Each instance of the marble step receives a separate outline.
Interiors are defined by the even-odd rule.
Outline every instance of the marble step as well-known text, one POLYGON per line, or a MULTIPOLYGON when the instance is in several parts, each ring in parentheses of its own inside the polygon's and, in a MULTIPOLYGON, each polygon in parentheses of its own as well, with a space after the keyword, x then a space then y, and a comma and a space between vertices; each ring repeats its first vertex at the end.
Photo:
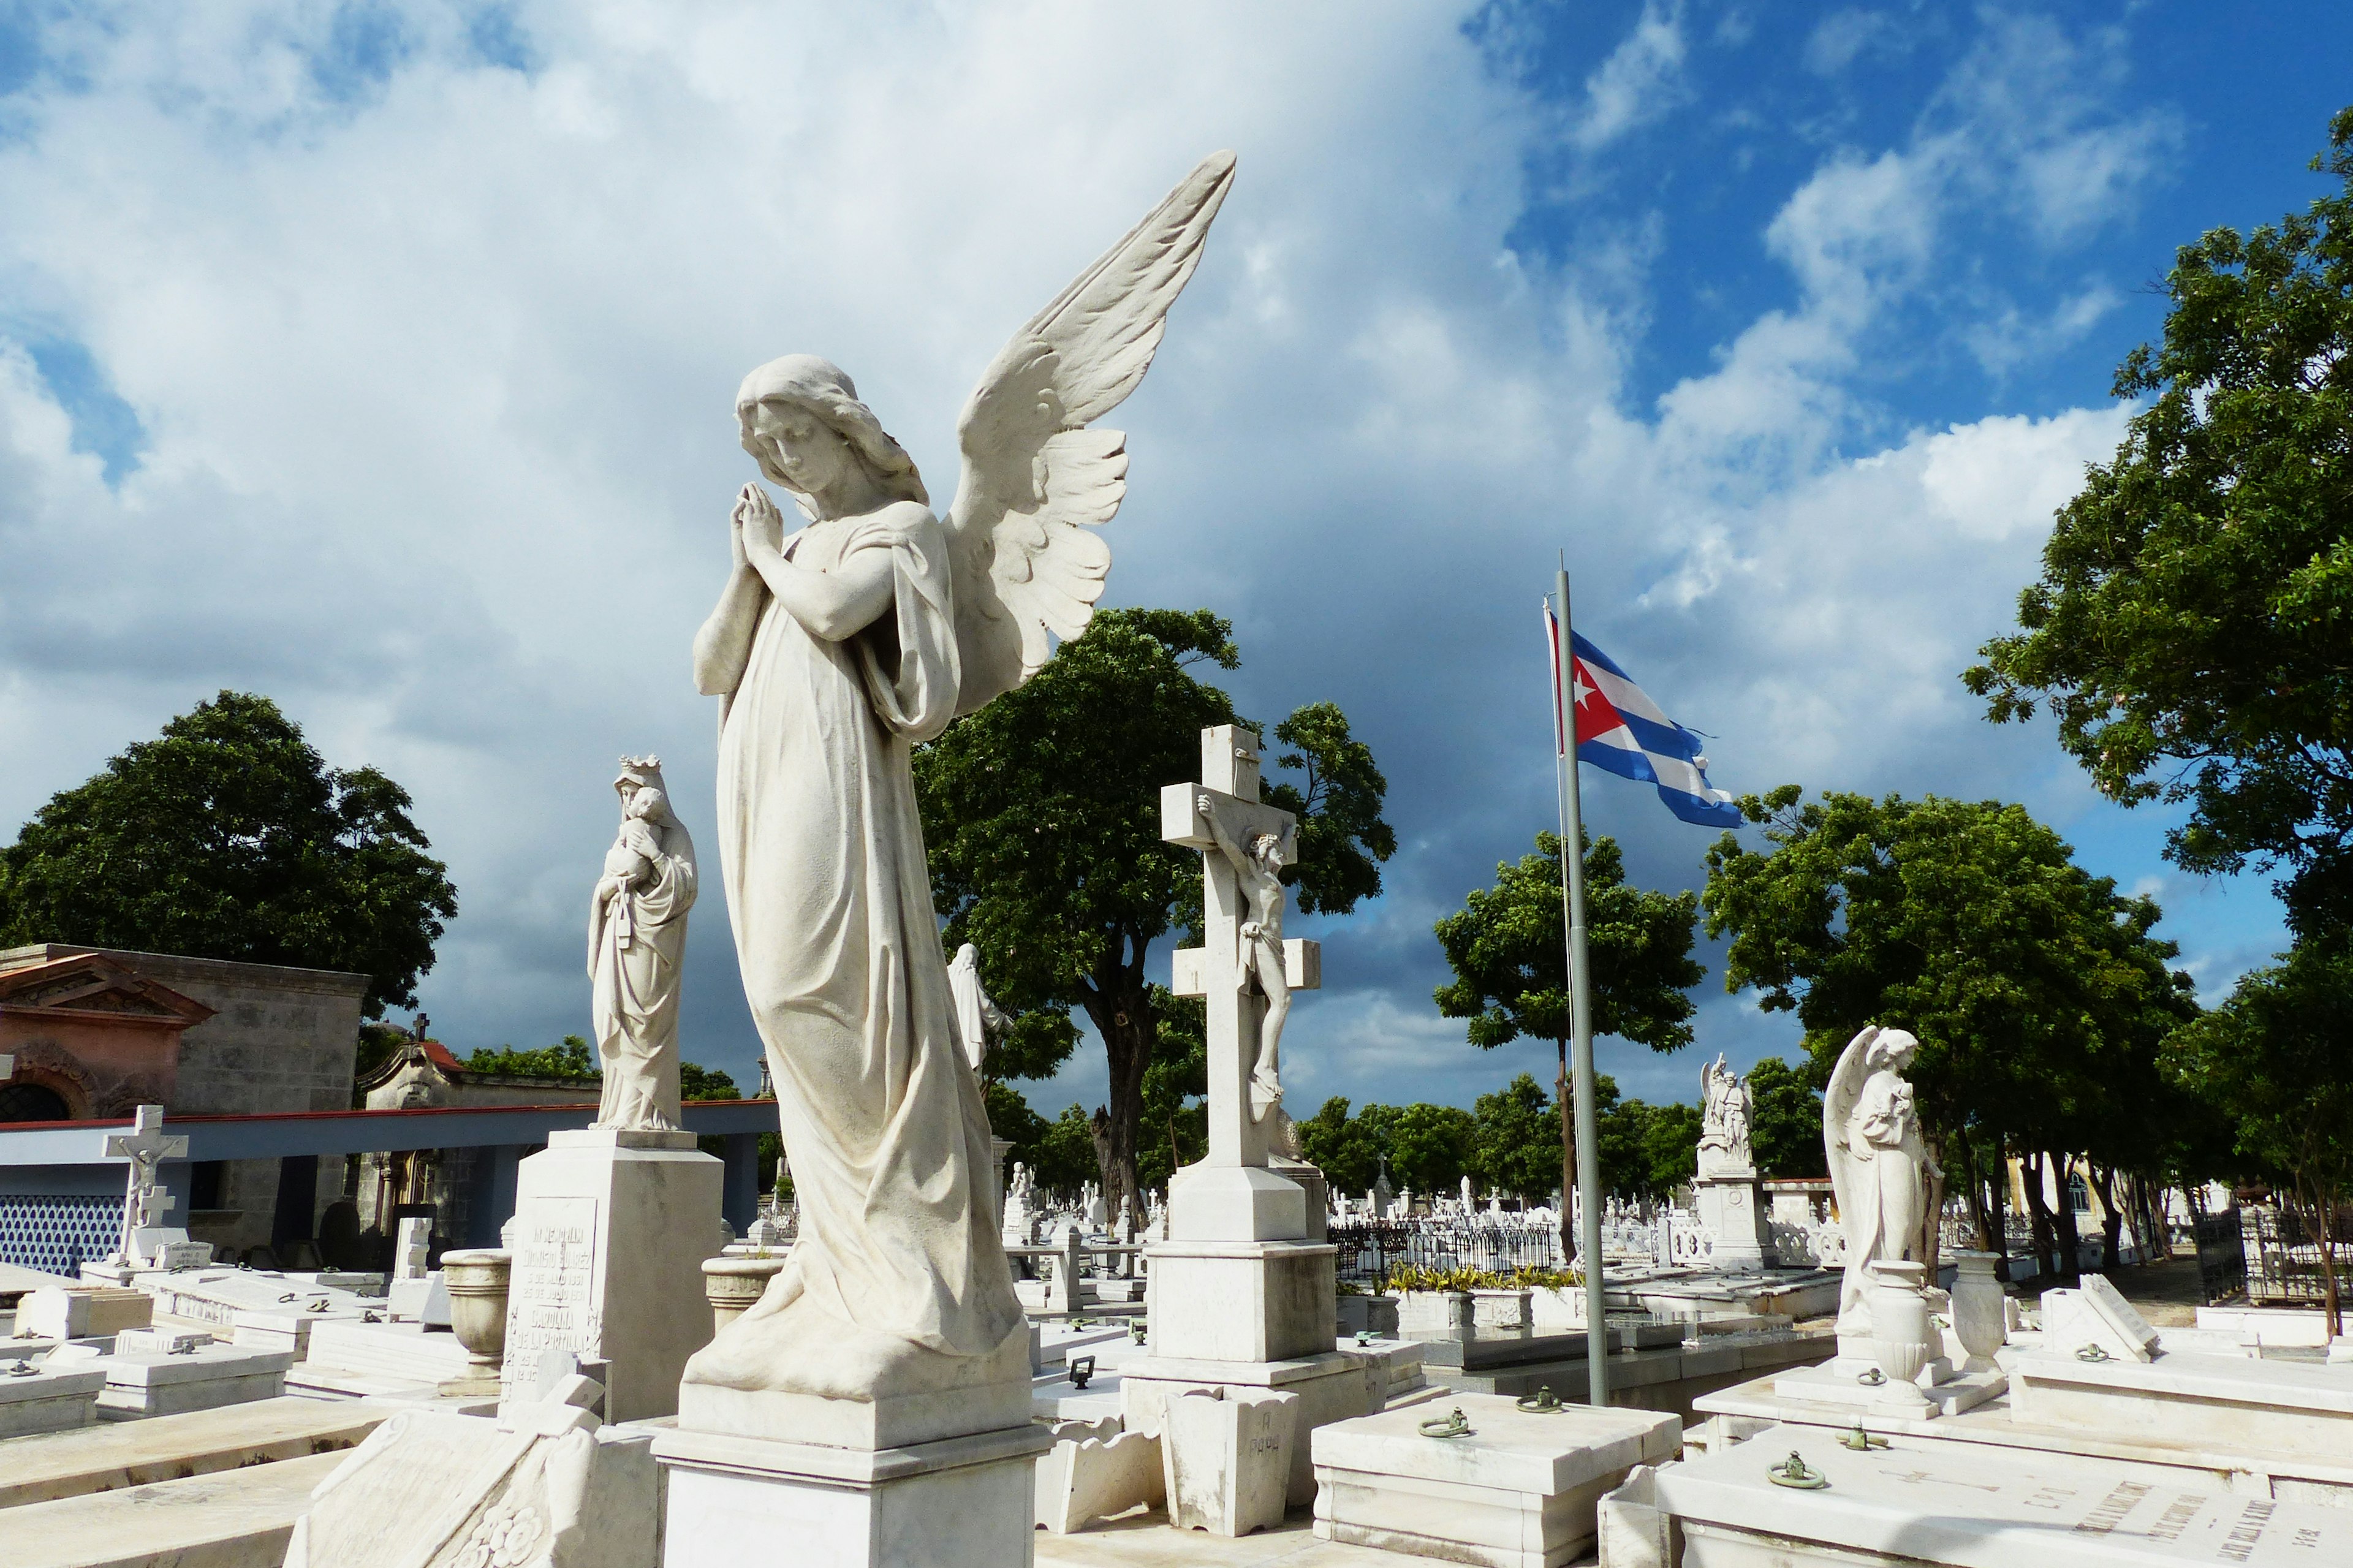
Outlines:
POLYGON ((355 1446, 397 1408, 354 1401, 333 1402, 282 1397, 0 1442, 0 1510, 347 1449, 355 1446))
POLYGON ((345 1460, 344 1453, 328 1453, 27 1505, 3 1513, 8 1568, 278 1568, 296 1521, 310 1507, 311 1492, 345 1460))

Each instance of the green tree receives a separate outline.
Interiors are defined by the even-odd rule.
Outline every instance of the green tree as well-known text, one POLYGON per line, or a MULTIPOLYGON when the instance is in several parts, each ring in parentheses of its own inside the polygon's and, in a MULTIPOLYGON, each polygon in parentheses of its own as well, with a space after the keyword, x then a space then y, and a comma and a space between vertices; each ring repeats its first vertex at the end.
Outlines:
MULTIPOLYGON (((469 1071, 493 1075, 575 1080, 585 1083, 600 1082, 603 1071, 595 1048, 586 1037, 573 1033, 551 1047, 520 1050, 509 1044, 496 1048, 476 1047, 462 1064, 469 1071)), ((740 1100, 744 1097, 729 1073, 683 1060, 680 1061, 681 1101, 740 1100)))
POLYGON ((1385 1141, 1393 1184, 1426 1196, 1457 1188, 1471 1164, 1477 1130, 1472 1113, 1455 1107, 1417 1102, 1399 1108, 1368 1105, 1360 1115, 1372 1126, 1374 1137, 1385 1141))
POLYGON ((730 1100, 744 1099, 741 1091, 730 1074, 723 1069, 707 1068, 681 1058, 680 1062, 681 1101, 730 1100))
POLYGON ((453 886, 409 816, 411 797, 375 768, 332 769, 269 699, 226 690, 167 723, 156 740, 133 743, 87 782, 55 795, 0 855, 0 942, 70 943, 365 973, 364 1016, 380 1018, 387 1005, 414 1006, 416 981, 432 966, 435 944, 458 910, 453 886))
POLYGON ((1074 1194, 1082 1185, 1099 1176, 1092 1121, 1081 1106, 1073 1104, 1039 1133, 1031 1167, 1037 1186, 1048 1192, 1074 1194))
MULTIPOLYGON (((1709 879, 1703 896, 1710 936, 1729 932, 1725 988, 1755 987, 1763 1009, 1796 1011, 1816 1076, 1825 1076, 1851 1037, 1868 1023, 1907 1028, 1923 1043, 1911 1074, 1931 1137, 1955 1144, 1960 1172, 1997 1167, 1976 1152, 2061 1154, 2084 1148, 2096 1131, 2104 1098, 2152 1056, 2162 1036, 2194 1010, 2189 978, 2168 968, 2178 948, 2149 934, 2160 913, 2153 900, 2126 898, 2074 864, 2066 842, 2016 805, 1831 794, 1803 806, 1796 785, 1739 803, 1773 848, 1749 852, 1728 832, 1708 854, 1709 879)), ((1988 1194, 1971 1180, 1968 1194, 1991 1245, 2000 1245, 1988 1194)), ((2073 1217, 2063 1205, 2056 1219, 2061 1252, 2073 1258, 2073 1217)))
POLYGON ((1018 1163, 1029 1168, 1034 1177, 1039 1156, 1040 1143, 1051 1124, 1037 1113, 1017 1089, 1000 1080, 984 1078, 982 1087, 992 1132, 1010 1144, 1004 1157, 1006 1178, 1009 1183, 1014 1163, 1018 1163))
POLYGON ((594 1049, 584 1037, 567 1034, 554 1046, 520 1050, 509 1044, 496 1048, 478 1047, 470 1054, 464 1064, 469 1071, 506 1076, 593 1081, 601 1079, 601 1068, 594 1049))
MULTIPOLYGON (((1567 1086, 1570 1019, 1560 838, 1547 830, 1537 834, 1535 853, 1498 865, 1494 887, 1471 892, 1462 910, 1441 918, 1434 929, 1455 978, 1434 994, 1442 1016, 1467 1019, 1470 1043, 1487 1050, 1525 1035, 1556 1041, 1559 1117, 1554 1170, 1567 1169, 1575 1147, 1567 1086)), ((1592 1029, 1669 1052, 1689 1044, 1694 1005, 1687 993, 1705 973, 1690 956, 1698 906, 1695 895, 1656 893, 1626 884, 1620 846, 1607 837, 1583 844, 1592 1029)), ((1568 1204, 1562 1205, 1563 1247, 1572 1248, 1568 1204)))
MULTIPOLYGON (((1198 854, 1160 839, 1160 787, 1198 776, 1201 729, 1238 721, 1228 694, 1195 677, 1202 663, 1230 670, 1240 664, 1229 623, 1208 611, 1104 610, 1026 684, 954 724, 915 755, 914 775, 946 942, 975 942, 993 998, 1014 1016, 1001 1077, 1044 1077, 1067 1058, 1078 1037, 1069 1011, 1082 1007, 1106 1048, 1110 1093, 1099 1122, 1100 1166, 1108 1201, 1139 1194, 1148 1079, 1160 1046, 1166 993, 1145 978, 1152 944, 1199 920, 1200 870, 1198 854)), ((1277 769, 1301 772, 1303 783, 1270 782, 1265 798, 1302 816, 1299 863, 1288 874, 1301 912, 1344 912, 1379 889, 1378 862, 1394 851, 1394 837, 1379 815, 1385 782, 1335 707, 1314 703, 1275 727, 1277 769)))
POLYGON ((1541 1198, 1561 1185, 1564 1150, 1558 1135, 1559 1119, 1555 1100, 1530 1075, 1522 1073, 1499 1091, 1478 1096, 1473 1107, 1474 1131, 1468 1169, 1479 1189, 1502 1191, 1527 1202, 1541 1198))
POLYGON ((2237 1152, 2288 1183, 2319 1236, 2327 1330, 2332 1337, 2344 1331, 2335 1241, 2353 1180, 2353 942, 2299 941, 2275 965, 2243 976, 2226 1003, 2178 1031, 2167 1043, 2165 1064, 2173 1078, 2209 1104, 2233 1128, 2237 1152))
POLYGON ((2343 184, 2306 210, 2246 234, 2219 226, 2177 252, 2161 346, 2135 348, 2115 379, 2116 396, 2148 399, 2112 462, 2090 468, 2084 489, 2059 511, 2038 582, 2021 595, 2019 634, 1991 640, 1964 679, 1997 721, 2025 718, 2046 703, 2058 718, 2060 741, 2108 797, 2129 805, 2156 798, 2195 803, 2189 820, 2169 837, 2168 856, 2192 872, 2285 868, 2281 890, 2299 931, 2353 919, 2353 108, 2336 115, 2323 167, 2343 184))
POLYGON ((1761 1175, 1777 1178, 1824 1177, 1828 1173, 1821 1122, 1821 1089, 1812 1082, 1812 1062, 1794 1070, 1777 1056, 1761 1058, 1746 1074, 1754 1102, 1750 1124, 1752 1153, 1761 1175))
POLYGON ((1350 1116, 1350 1101, 1342 1096, 1328 1099, 1314 1115, 1297 1122, 1303 1156, 1323 1172, 1332 1193, 1352 1195, 1369 1190, 1376 1183, 1388 1151, 1379 1121, 1350 1116))

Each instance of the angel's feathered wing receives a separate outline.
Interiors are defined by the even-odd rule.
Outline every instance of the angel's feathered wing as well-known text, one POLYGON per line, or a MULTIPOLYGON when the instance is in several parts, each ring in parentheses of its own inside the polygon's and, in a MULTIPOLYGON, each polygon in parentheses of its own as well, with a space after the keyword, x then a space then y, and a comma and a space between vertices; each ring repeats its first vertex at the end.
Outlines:
POLYGON ((1222 151, 1204 160, 1157 207, 1014 335, 982 376, 958 420, 964 472, 947 519, 961 668, 958 715, 975 710, 1034 674, 1053 651, 1049 634, 1066 639, 1082 633, 1103 588, 1111 552, 1093 530, 1113 517, 1124 497, 1127 461, 1122 431, 1083 428, 1123 401, 1139 384, 1162 339, 1166 312, 1197 267, 1208 228, 1232 181, 1235 157, 1222 151))
POLYGON ((1848 1129, 1867 1076, 1864 1067, 1869 1047, 1882 1031, 1874 1024, 1861 1030, 1843 1049, 1825 1090, 1822 1111, 1824 1143, 1829 1170, 1842 1222, 1851 1227, 1855 1224, 1853 1158, 1847 1143, 1848 1129))

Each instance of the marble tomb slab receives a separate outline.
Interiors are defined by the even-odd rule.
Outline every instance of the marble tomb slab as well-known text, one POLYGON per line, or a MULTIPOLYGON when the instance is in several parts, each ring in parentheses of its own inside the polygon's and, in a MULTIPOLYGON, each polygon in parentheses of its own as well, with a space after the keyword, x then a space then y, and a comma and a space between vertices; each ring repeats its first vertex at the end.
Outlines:
POLYGON ((1658 1465, 1678 1453, 1682 1422, 1672 1413, 1569 1405, 1549 1413, 1523 1412, 1513 1398, 1465 1394, 1319 1427, 1311 1438, 1316 1480, 1315 1534, 1324 1540, 1496 1568, 1559 1568, 1589 1549, 1596 1539, 1596 1504, 1637 1465, 1658 1465), (1441 1420, 1458 1407, 1472 1430, 1471 1436, 1443 1439, 1424 1435, 1422 1422, 1441 1420))
MULTIPOLYGON (((103 1369, 88 1363, 37 1366, 0 1358, 0 1439, 51 1433, 89 1426, 96 1420, 96 1406, 107 1381, 103 1369), (28 1369, 23 1373, 12 1370, 19 1365, 28 1369)), ((0 1493, 5 1493, 8 1478, 7 1461, 0 1458, 0 1493)))
POLYGON ((2074 1425, 2152 1442, 2193 1443, 2202 1447, 2287 1456, 2346 1464, 2353 1461, 2353 1368, 2173 1352, 2147 1363, 2124 1360, 2088 1362, 2065 1352, 2040 1352, 2019 1356, 2011 1366, 2011 1408, 2021 1417, 2046 1426, 2074 1425))
POLYGON ((1856 1453, 1820 1428, 1779 1427, 1725 1451, 1659 1470, 1652 1480, 1658 1507, 1681 1524, 1683 1568, 1851 1568, 1873 1563, 1942 1568, 2284 1568, 2353 1562, 2353 1511, 2161 1484, 2096 1461, 2041 1459, 2029 1464, 1947 1443, 1894 1436, 1886 1448, 1856 1453), (1793 1455, 1828 1483, 1816 1490, 1775 1485, 1767 1472, 1793 1455))
POLYGON ((129 1422, 101 1424, 30 1442, 0 1443, 0 1510, 353 1448, 394 1412, 392 1407, 359 1401, 327 1402, 283 1397, 129 1422))
MULTIPOLYGON (((289 1352, 206 1342, 180 1352, 95 1356, 71 1363, 104 1370, 106 1383, 98 1403, 101 1419, 136 1419, 280 1396, 293 1356, 289 1352)), ((51 1364, 72 1351, 53 1353, 51 1364)))
POLYGON ((330 1453, 26 1505, 0 1514, 5 1523, 7 1568, 265 1568, 280 1563, 296 1522, 311 1507, 311 1492, 346 1456, 330 1453))

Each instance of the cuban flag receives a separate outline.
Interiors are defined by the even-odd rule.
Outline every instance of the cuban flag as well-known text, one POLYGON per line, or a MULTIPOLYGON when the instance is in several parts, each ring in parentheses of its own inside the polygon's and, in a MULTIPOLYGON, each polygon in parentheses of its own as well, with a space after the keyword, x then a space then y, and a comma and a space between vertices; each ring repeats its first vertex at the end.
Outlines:
MULTIPOLYGON (((1705 774, 1706 760, 1700 737, 1670 719, 1615 662, 1574 630, 1570 631, 1577 759, 1627 778, 1655 784, 1662 801, 1680 819, 1698 826, 1736 828, 1744 820, 1730 795, 1711 785, 1705 774)), ((1544 607, 1553 679, 1556 754, 1566 751, 1559 658, 1560 625, 1549 599, 1544 607)))

